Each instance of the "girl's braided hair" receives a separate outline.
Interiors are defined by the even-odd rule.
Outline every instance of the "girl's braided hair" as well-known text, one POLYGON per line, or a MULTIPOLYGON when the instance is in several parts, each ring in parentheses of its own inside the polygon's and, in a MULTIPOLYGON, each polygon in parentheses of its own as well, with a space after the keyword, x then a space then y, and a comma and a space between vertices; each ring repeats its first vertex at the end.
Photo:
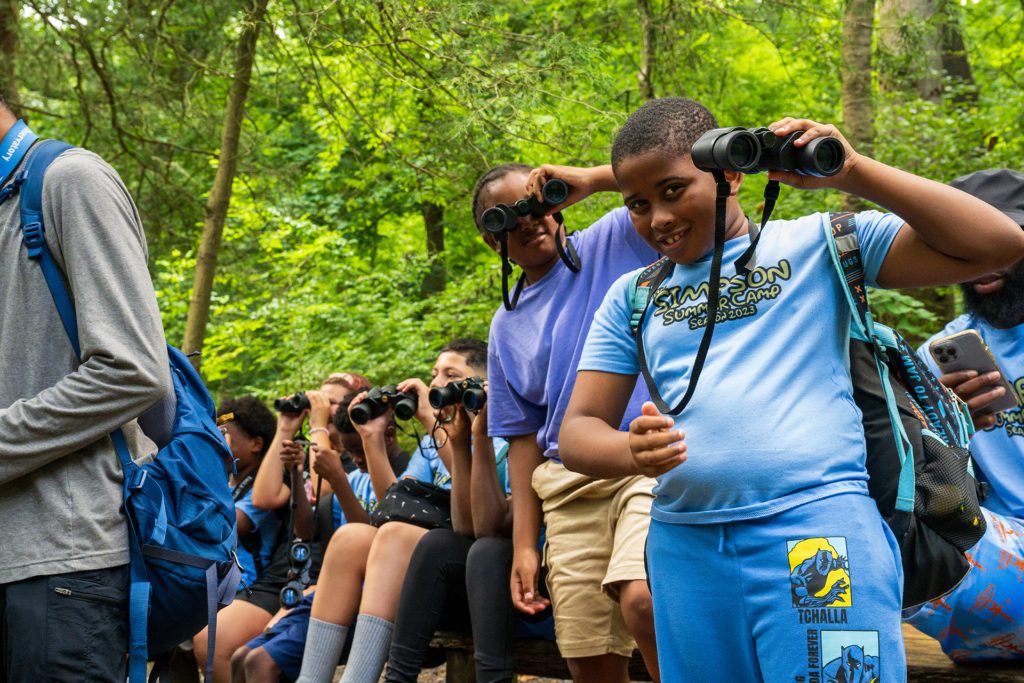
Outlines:
POLYGON ((481 196, 485 188, 491 183, 502 179, 512 173, 520 172, 528 174, 535 169, 527 164, 517 163, 505 163, 491 168, 484 173, 478 180, 474 190, 472 207, 474 220, 479 230, 482 231, 481 220, 482 214, 485 208, 481 202, 481 196))

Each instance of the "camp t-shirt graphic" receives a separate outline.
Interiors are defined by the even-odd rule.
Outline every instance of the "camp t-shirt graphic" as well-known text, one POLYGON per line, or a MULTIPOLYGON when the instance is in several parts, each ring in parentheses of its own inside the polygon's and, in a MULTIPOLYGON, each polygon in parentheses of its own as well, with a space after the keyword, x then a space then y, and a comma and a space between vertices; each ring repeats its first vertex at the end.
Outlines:
MULTIPOLYGON (((737 274, 734 263, 751 243, 748 235, 738 237, 725 244, 718 318, 700 382, 687 409, 676 420, 676 428, 685 430, 689 458, 684 465, 660 476, 651 517, 667 523, 717 523, 771 514, 827 496, 845 492, 867 493, 863 430, 844 359, 848 352, 850 310, 824 240, 828 214, 817 214, 790 221, 769 221, 763 232, 750 273, 737 274)), ((707 320, 707 298, 711 253, 696 262, 676 266, 652 299, 642 333, 648 366, 666 403, 674 406, 685 393, 707 320)), ((613 284, 593 321, 578 369, 633 375, 640 372, 635 339, 630 332, 632 272, 613 284)), ((871 285, 903 220, 891 214, 864 212, 856 216, 867 284, 871 285)))
MULTIPOLYGON (((1024 517, 1024 412, 1019 408, 997 414, 997 424, 973 435, 970 444, 970 450, 976 464, 989 484, 989 495, 982 506, 1001 515, 1024 517)), ((1024 325, 1006 329, 995 329, 981 320, 966 314, 955 319, 918 349, 918 354, 938 377, 941 373, 928 348, 934 340, 970 329, 976 330, 981 336, 1013 387, 1020 403, 1024 406, 1024 325)))
MULTIPOLYGON (((759 266, 752 269, 749 273, 720 278, 719 310, 716 317, 716 325, 756 315, 758 302, 777 298, 781 294, 783 285, 791 276, 791 263, 783 258, 777 265, 766 267, 759 266)), ((690 330, 705 328, 708 321, 707 301, 709 282, 703 282, 698 287, 688 286, 661 287, 652 299, 652 314, 667 326, 677 322, 687 322, 690 330)))

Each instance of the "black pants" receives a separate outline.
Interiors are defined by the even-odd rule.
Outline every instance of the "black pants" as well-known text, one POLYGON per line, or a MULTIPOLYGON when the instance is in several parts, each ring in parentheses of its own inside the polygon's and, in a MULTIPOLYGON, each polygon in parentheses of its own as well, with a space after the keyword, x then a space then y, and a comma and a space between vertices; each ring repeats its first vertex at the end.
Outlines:
POLYGON ((26 683, 86 681, 92 683, 124 683, 127 677, 128 625, 128 603, 130 588, 130 571, 128 565, 106 569, 37 577, 0 586, 0 612, 3 616, 3 666, 0 670, 0 683, 26 683))
POLYGON ((520 613, 514 607, 511 600, 510 585, 513 545, 511 539, 483 538, 475 541, 450 530, 433 530, 423 537, 413 553, 402 589, 385 679, 386 683, 414 683, 419 675, 433 634, 437 630, 473 630, 477 683, 495 683, 513 681, 513 651, 520 613))

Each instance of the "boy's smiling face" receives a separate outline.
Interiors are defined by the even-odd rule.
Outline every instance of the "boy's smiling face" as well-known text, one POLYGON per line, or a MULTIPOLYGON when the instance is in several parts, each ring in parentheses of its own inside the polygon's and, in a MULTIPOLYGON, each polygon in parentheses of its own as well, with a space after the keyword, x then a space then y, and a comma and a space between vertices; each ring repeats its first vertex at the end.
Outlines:
MULTIPOLYGON (((700 170, 693 163, 689 155, 678 155, 667 150, 654 149, 647 152, 623 159, 615 169, 615 175, 634 226, 640 236, 654 249, 679 264, 691 263, 713 250, 714 240, 716 185, 712 174, 700 170)), ((742 181, 742 174, 727 172, 726 177, 732 185, 734 196, 742 181)), ((730 199, 730 213, 739 209, 735 199, 730 199)), ((735 223, 735 216, 727 216, 727 227, 735 223)))
MULTIPOLYGON (((508 232, 508 256, 510 260, 522 267, 530 268, 544 265, 559 257, 555 240, 558 228, 557 224, 551 216, 537 217, 528 215, 519 218, 518 228, 508 232)), ((488 184, 481 195, 482 205, 485 210, 498 204, 503 204, 511 207, 518 201, 528 197, 526 186, 528 174, 513 172, 488 184)), ((491 234, 484 232, 484 239, 498 253, 499 244, 491 234)))

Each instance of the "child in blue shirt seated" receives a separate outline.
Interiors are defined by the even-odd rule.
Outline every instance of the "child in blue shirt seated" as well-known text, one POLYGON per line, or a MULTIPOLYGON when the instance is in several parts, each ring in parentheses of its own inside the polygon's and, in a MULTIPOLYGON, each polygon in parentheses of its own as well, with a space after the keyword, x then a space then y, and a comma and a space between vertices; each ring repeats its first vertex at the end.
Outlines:
MULTIPOLYGON (((332 680, 342 646, 350 629, 355 633, 344 676, 345 683, 375 683, 379 678, 388 655, 401 588, 412 552, 427 529, 400 521, 389 521, 378 529, 370 524, 348 525, 333 537, 326 553, 312 612, 299 681, 303 683, 328 683, 332 680)), ((440 466, 457 479, 460 474, 455 451, 460 445, 444 438, 437 431, 438 445, 427 452, 421 447, 410 461, 411 470, 397 477, 380 466, 388 429, 393 430, 392 410, 364 424, 351 424, 361 440, 374 490, 379 500, 383 499, 388 489, 400 479, 412 477, 429 484, 437 481, 440 466), (427 463, 414 464, 423 458, 427 463)), ((442 349, 434 365, 430 387, 444 387, 450 382, 487 374, 487 345, 480 340, 456 339, 442 349)), ((428 385, 418 379, 410 379, 397 385, 401 391, 414 391, 419 396, 416 417, 430 434, 437 423, 438 416, 427 401, 428 385)), ((504 457, 505 442, 483 439, 476 444, 492 461, 504 457)), ((469 511, 453 496, 451 510, 453 527, 464 524, 462 517, 469 511)), ((353 407, 362 400, 361 394, 352 401, 353 407)), ((453 488, 450 481, 443 488, 453 488)))
MULTIPOLYGON (((477 683, 507 683, 514 680, 513 653, 517 636, 555 638, 553 617, 550 605, 536 614, 526 614, 515 609, 509 589, 513 554, 511 493, 507 477, 507 457, 500 457, 496 463, 486 449, 466 447, 472 438, 477 444, 486 443, 488 431, 487 404, 473 420, 461 405, 456 406, 454 419, 444 427, 450 439, 465 445, 453 451, 458 474, 452 489, 453 504, 469 505, 470 513, 455 529, 434 529, 420 539, 409 563, 396 616, 394 636, 389 655, 385 683, 415 683, 421 674, 433 634, 439 630, 472 631, 477 683)), ((542 575, 539 587, 545 589, 542 575)))
MULTIPOLYGON (((747 219, 736 197, 744 176, 726 171, 729 188, 720 317, 700 381, 686 410, 679 417, 665 417, 649 402, 626 434, 616 431, 640 369, 636 341, 631 333, 630 273, 611 287, 590 331, 560 437, 560 448, 627 471, 638 470, 658 478, 647 549, 661 671, 670 681, 818 681, 865 660, 888 681, 904 681, 906 676, 900 617, 902 573, 898 546, 868 494, 863 429, 846 366, 850 312, 829 256, 823 229, 828 214, 768 222, 757 247, 756 268, 742 276, 731 266, 750 244, 747 219)), ((716 184, 711 175, 696 168, 688 152, 697 138, 719 126, 708 109, 688 98, 662 98, 644 105, 625 123, 612 148, 612 166, 638 235, 675 265, 655 295, 641 333, 651 374, 669 406, 684 396, 706 319, 706 294, 714 236, 716 184)), ((802 189, 832 188, 858 195, 894 213, 863 212, 856 219, 866 282, 875 287, 921 287, 963 281, 1006 265, 1024 255, 1024 233, 1000 212, 965 194, 858 155, 834 127, 788 117, 769 126, 778 135, 804 130, 797 147, 823 135, 839 139, 846 149, 845 167, 829 179, 773 171, 768 177, 802 189)))
POLYGON ((252 503, 252 487, 258 467, 273 439, 276 429, 276 418, 261 400, 251 395, 223 402, 218 409, 218 424, 232 452, 236 474, 229 474, 236 510, 238 541, 237 556, 243 568, 242 585, 249 586, 258 578, 269 563, 277 543, 281 524, 276 511, 258 509, 252 503))
MULTIPOLYGON (((331 511, 329 516, 318 510, 315 515, 311 504, 305 494, 298 498, 295 513, 295 536, 308 541, 319 532, 320 547, 327 545, 334 532, 352 521, 351 528, 368 526, 370 514, 377 504, 377 496, 372 484, 361 438, 344 418, 353 399, 362 392, 356 391, 342 398, 334 417, 339 442, 357 468, 346 474, 340 454, 332 449, 320 449, 317 454, 315 469, 326 485, 321 492, 323 505, 330 499, 331 511), (317 530, 318 518, 320 524, 326 519, 333 520, 333 530, 317 530), (332 494, 323 493, 329 485, 332 494)), ((281 680, 294 681, 299 675, 316 586, 311 586, 300 604, 269 626, 265 632, 238 649, 231 657, 232 680, 247 683, 276 683, 281 680)), ((393 421, 385 438, 385 449, 392 472, 403 469, 410 459, 397 442, 393 421)), ((296 443, 285 442, 281 458, 286 470, 303 465, 305 453, 296 443)), ((320 577, 311 570, 312 581, 319 585, 320 577)), ((322 555, 318 558, 314 547, 314 564, 323 560, 322 555)))

